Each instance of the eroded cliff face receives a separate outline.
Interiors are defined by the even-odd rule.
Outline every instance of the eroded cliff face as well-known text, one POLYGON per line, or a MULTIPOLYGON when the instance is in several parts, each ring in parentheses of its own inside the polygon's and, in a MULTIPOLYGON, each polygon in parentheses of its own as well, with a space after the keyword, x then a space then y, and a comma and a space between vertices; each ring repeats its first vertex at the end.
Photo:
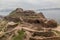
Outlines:
MULTIPOLYGON (((41 40, 42 37, 42 40, 43 40, 44 38, 47 38, 48 39, 50 37, 51 38, 51 37, 56 37, 57 35, 54 32, 52 32, 52 28, 56 28, 58 24, 57 23, 55 20, 52 19, 51 20, 48 20, 47 18, 45 18, 45 16, 43 15, 43 13, 40 12, 40 13, 38 13, 32 10, 24 10, 22 8, 17 8, 16 10, 12 11, 10 14, 4 17, 4 19, 2 20, 1 25, 0 25, 1 27, 0 28, 1 28, 0 34, 1 36, 0 37, 1 40, 7 40, 8 39, 8 40, 15 40, 16 39, 17 40, 18 39, 18 40, 41 40), (21 31, 21 30, 24 30, 22 32, 18 32, 20 30, 21 31), (21 38, 21 37, 23 37, 21 38), (35 37, 37 37, 35 38, 35 37), (1 25, 2 25, 2 26, 1 25), (23 33, 23 34, 22 33, 23 33), (47 38, 48 37, 48 38, 47 38)), ((53 38, 54 39, 54 38, 53 38)))

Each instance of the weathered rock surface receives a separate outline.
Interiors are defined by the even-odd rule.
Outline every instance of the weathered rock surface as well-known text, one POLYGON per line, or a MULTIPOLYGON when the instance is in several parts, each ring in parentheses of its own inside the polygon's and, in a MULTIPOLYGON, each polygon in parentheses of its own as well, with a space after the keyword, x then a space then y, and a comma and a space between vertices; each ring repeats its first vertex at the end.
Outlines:
MULTIPOLYGON (((47 40, 50 36, 51 38, 49 40, 51 39, 52 40, 54 39, 54 37, 56 37, 57 35, 56 36, 54 32, 53 33, 51 28, 56 28, 58 24, 57 23, 56 21, 51 19, 51 20, 49 20, 47 18, 45 18, 45 16, 43 15, 43 13, 40 12, 40 13, 37 13, 34 11, 33 10, 23 10, 22 8, 18 8, 9 14, 8 16, 4 17, 4 20, 9 22, 7 22, 8 25, 7 26, 5 25, 5 27, 4 27, 2 32, 4 32, 6 34, 2 35, 2 37, 1 40, 4 40, 4 39, 7 40, 7 37, 9 37, 10 40, 11 40, 11 38, 13 37, 14 34, 15 36, 18 35, 18 30, 23 30, 25 33, 24 37, 23 37, 23 40, 43 40, 44 39, 44 40, 47 40), (6 36, 6 35, 8 35, 6 36), (13 35, 12 35, 13 34, 13 35), (12 35, 12 36, 11 36, 12 35), (4 37, 3 36, 4 36, 4 37), (5 37, 6 37, 6 38, 5 37), (48 38, 47 37, 48 37, 48 38), (53 38, 52 38, 53 37, 53 38), (46 39, 47 38, 47 39, 46 39)), ((58 40, 59 40, 59 39, 58 40)))

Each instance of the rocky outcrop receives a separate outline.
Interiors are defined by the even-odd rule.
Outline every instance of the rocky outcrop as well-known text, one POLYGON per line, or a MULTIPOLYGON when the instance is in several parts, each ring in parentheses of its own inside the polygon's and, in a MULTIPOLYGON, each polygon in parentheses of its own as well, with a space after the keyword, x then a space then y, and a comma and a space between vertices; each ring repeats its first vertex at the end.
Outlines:
MULTIPOLYGON (((47 40, 48 39, 48 40, 56 40, 54 39, 56 37, 57 39, 60 40, 59 38, 58 39, 56 33, 55 33, 52 31, 52 28, 56 28, 58 24, 57 23, 55 20, 51 19, 51 20, 49 20, 46 18, 45 17, 42 12, 38 13, 32 10, 23 10, 22 8, 18 8, 9 14, 8 16, 4 17, 4 21, 7 21, 7 24, 6 25, 4 25, 5 27, 2 29, 2 32, 4 32, 4 35, 1 36, 0 38, 3 38, 1 40, 4 40, 4 38, 5 38, 5 40, 7 40, 7 37, 9 37, 8 39, 10 39, 11 40, 11 38, 13 38, 14 37, 15 38, 15 36, 18 36, 18 39, 20 39, 20 35, 18 34, 18 32, 20 30, 20 31, 23 30, 24 31, 24 34, 23 34, 24 36, 23 36, 23 40, 47 40), (8 36, 6 36, 7 34, 8 36), (5 36, 3 37, 3 36, 5 36), (13 35, 12 34, 13 34, 13 35), (12 35, 12 36, 11 35, 12 35), (6 37, 6 38, 5 37, 6 37)), ((21 33, 22 34, 22 33, 21 33)))
POLYGON ((15 10, 16 12, 17 13, 23 12, 23 9, 22 8, 18 8, 15 10))
POLYGON ((52 20, 47 21, 47 23, 46 23, 48 27, 52 28, 56 28, 58 24, 57 23, 55 20, 51 19, 52 20))

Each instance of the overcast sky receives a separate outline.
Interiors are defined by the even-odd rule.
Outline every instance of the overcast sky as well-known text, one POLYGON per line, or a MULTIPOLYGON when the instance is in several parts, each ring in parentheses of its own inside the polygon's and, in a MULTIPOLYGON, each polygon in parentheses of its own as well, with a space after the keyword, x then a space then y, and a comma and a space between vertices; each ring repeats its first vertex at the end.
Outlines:
POLYGON ((12 8, 10 9, 14 8, 18 8, 19 6, 19 8, 30 9, 34 9, 47 8, 60 8, 60 0, 0 0, 0 9, 8 9, 12 8))

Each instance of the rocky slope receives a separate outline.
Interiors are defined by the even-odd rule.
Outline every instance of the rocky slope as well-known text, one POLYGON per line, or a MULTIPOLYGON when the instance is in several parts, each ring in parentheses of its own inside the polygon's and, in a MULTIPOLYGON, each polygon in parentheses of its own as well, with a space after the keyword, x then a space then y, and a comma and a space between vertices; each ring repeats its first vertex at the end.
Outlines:
POLYGON ((40 13, 37 13, 34 11, 33 10, 23 10, 22 8, 17 8, 16 10, 12 11, 10 14, 4 17, 4 19, 0 22, 0 40, 43 40, 44 39, 44 40, 47 40, 48 39, 50 40, 51 38, 53 38, 52 40, 54 39, 55 40, 54 38, 56 37, 56 40, 57 38, 60 39, 58 38, 59 37, 56 32, 53 32, 53 30, 51 29, 56 28, 58 25, 56 21, 52 19, 50 20, 47 19, 47 18, 45 18, 45 16, 43 15, 43 13, 40 12, 40 13), (58 37, 56 37, 57 35, 58 37))

